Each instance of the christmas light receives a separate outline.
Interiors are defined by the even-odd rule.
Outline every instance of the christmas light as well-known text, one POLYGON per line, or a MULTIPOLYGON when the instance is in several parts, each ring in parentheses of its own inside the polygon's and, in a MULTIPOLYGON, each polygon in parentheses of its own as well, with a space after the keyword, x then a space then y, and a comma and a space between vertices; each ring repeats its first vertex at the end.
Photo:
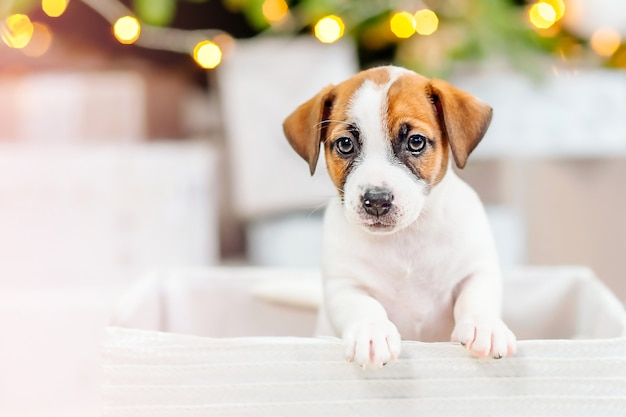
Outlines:
POLYGON ((139 22, 135 17, 129 16, 125 16, 118 19, 115 23, 113 27, 114 34, 116 38, 120 43, 125 44, 132 44, 136 42, 140 35, 141 31, 141 26, 139 22))
POLYGON ((205 40, 206 41, 199 42, 194 49, 193 54, 194 60, 203 68, 208 69, 212 69, 217 67, 221 63, 222 57, 222 52, 218 45, 211 41, 205 40))
POLYGON ((555 21, 556 21, 560 20, 563 16, 565 12, 565 4, 563 0, 542 0, 543 3, 547 3, 548 4, 554 9, 555 13, 555 21))
POLYGON ((423 9, 416 12, 415 17, 415 29, 418 34, 423 35, 430 35, 436 31, 438 27, 439 21, 438 16, 431 10, 427 9, 423 9))
MULTIPOLYGON (((223 31, 214 29, 198 30, 187 30, 170 27, 163 27, 140 23, 133 15, 127 1, 115 0, 75 0, 83 3, 101 16, 112 25, 115 38, 121 43, 134 45, 145 48, 190 54, 202 68, 215 68, 233 48, 235 40, 223 31)), ((421 35, 430 35, 438 30, 439 18, 433 10, 421 9, 413 15, 407 12, 393 13, 389 21, 379 20, 377 31, 371 31, 382 46, 395 42, 389 36, 390 29, 396 38, 408 38, 417 33, 421 35)), ((533 0, 535 3, 527 9, 529 20, 542 36, 553 36, 561 30, 559 25, 553 24, 565 14, 565 0, 533 0)), ((4 21, 0 20, 2 41, 13 48, 23 48, 30 42, 33 35, 32 23, 25 14, 17 20, 10 20, 19 15, 14 15, 4 21), (26 29, 20 28, 21 23, 26 29)), ((314 26, 314 34, 319 41, 326 43, 336 42, 344 35, 345 25, 341 18, 335 15, 329 15, 319 20, 314 26)), ((271 24, 278 23, 292 16, 287 0, 254 0, 254 5, 261 6, 254 11, 261 12, 264 19, 271 24)), ((67 10, 70 0, 11 0, 9 4, 14 1, 40 3, 43 11, 49 16, 60 16, 67 10)), ((592 46, 598 54, 616 54, 614 37, 598 32, 592 46)), ((293 25, 284 25, 286 30, 295 29, 306 19, 306 13, 293 12, 293 25)), ((49 39, 41 44, 47 46, 29 53, 36 57, 49 47, 52 37, 51 31, 42 28, 44 34, 42 39, 49 39)), ((10 9, 6 6, 0 10, 5 17, 10 9)), ((360 24, 359 17, 352 16, 356 24, 360 24)), ((361 27, 355 27, 355 31, 361 31, 361 27)), ((0 4, 4 6, 5 0, 0 0, 0 4)))
POLYGON ((23 14, 13 14, 8 17, 2 22, 0 36, 6 45, 12 48, 21 49, 27 46, 31 40, 34 31, 34 27, 29 17, 23 14))
POLYGON ((590 45, 594 52, 599 55, 605 57, 609 57, 615 53, 621 44, 621 38, 619 33, 615 30, 611 28, 600 28, 594 32, 590 39, 590 45))
POLYGON ((41 3, 42 9, 46 15, 53 18, 60 17, 66 10, 69 4, 69 0, 42 0, 41 3))
POLYGON ((270 23, 276 23, 284 19, 287 15, 289 11, 289 8, 285 0, 265 0, 262 5, 262 12, 265 19, 270 23))
POLYGON ((557 19, 557 13, 552 5, 544 1, 540 1, 532 5, 528 13, 529 19, 532 24, 536 27, 540 29, 547 29, 555 23, 557 19))
POLYGON ((337 41, 343 36, 345 27, 344 23, 340 17, 333 15, 329 15, 319 20, 314 27, 314 34, 317 39, 324 43, 332 43, 337 41))
POLYGON ((390 28, 392 32, 395 36, 399 38, 404 39, 408 38, 415 34, 416 26, 416 22, 414 16, 407 12, 404 11, 396 13, 391 17, 390 24, 390 28))
POLYGON ((22 48, 22 53, 27 56, 35 58, 42 56, 49 50, 53 40, 53 34, 49 27, 43 23, 39 22, 33 22, 34 31, 31 40, 26 47, 22 48))
POLYGON ((187 30, 175 28, 140 25, 138 20, 133 17, 130 9, 122 3, 116 0, 80 0, 95 11, 114 26, 114 34, 121 43, 130 43, 145 48, 190 54, 203 69, 218 66, 222 58, 222 52, 226 49, 233 50, 234 39, 223 31, 215 29, 195 30, 187 30), (218 46, 219 53, 212 47, 200 48, 206 41, 218 46), (122 38, 120 39, 115 28, 119 29, 122 38), (211 65, 211 57, 218 62, 211 65), (128 24, 127 30, 122 30, 126 27, 124 21, 128 24), (213 42, 208 41, 210 38, 213 42))
POLYGON ((558 25, 551 25, 551 26, 545 29, 536 28, 538 34, 543 37, 546 38, 552 38, 558 35, 561 31, 561 27, 558 25))

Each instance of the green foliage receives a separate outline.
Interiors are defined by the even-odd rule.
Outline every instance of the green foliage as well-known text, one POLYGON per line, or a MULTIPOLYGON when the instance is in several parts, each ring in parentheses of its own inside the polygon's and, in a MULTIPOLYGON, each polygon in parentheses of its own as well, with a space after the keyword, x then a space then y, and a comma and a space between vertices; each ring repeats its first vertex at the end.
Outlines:
POLYGON ((252 27, 258 30, 262 30, 267 28, 269 24, 263 15, 262 7, 264 0, 243 0, 245 1, 240 1, 241 5, 241 10, 245 15, 252 27))
MULTIPOLYGON (((295 34, 313 26, 318 19, 329 14, 339 15, 346 23, 346 33, 356 41, 362 58, 394 62, 433 75, 442 75, 449 71, 455 62, 487 59, 492 56, 504 56, 517 67, 526 65, 529 56, 549 50, 554 45, 541 39, 526 22, 523 7, 508 0, 425 0, 422 6, 432 8, 440 18, 439 30, 430 36, 415 35, 405 40, 398 39, 390 31, 388 21, 393 13, 403 10, 413 13, 419 8, 419 3, 382 0, 296 0, 289 2, 291 23, 271 26, 262 15, 263 0, 224 0, 246 16, 249 22, 259 31, 268 30, 290 34, 295 34), (407 9, 416 6, 415 10, 407 9)), ((373 63, 363 62, 364 67, 373 63)))
POLYGON ((169 26, 173 22, 176 15, 178 3, 180 2, 195 3, 204 3, 209 0, 133 0, 132 3, 134 11, 141 22, 155 26, 169 26))
POLYGON ((167 26, 171 24, 175 18, 177 6, 177 0, 133 0, 133 4, 134 10, 139 20, 150 25, 157 26, 167 26))
MULTIPOLYGON (((321 17, 331 14, 339 15, 345 23, 345 37, 351 37, 357 46, 363 67, 384 63, 396 63, 432 76, 445 76, 458 62, 479 61, 504 58, 514 67, 532 72, 538 57, 558 53, 565 60, 569 52, 576 58, 586 46, 587 40, 578 38, 557 25, 550 35, 545 30, 542 35, 531 26, 526 15, 528 5, 536 0, 424 0, 416 2, 408 0, 285 0, 290 10, 284 19, 270 23, 262 12, 265 1, 283 1, 279 0, 219 0, 225 8, 233 13, 241 13, 258 34, 271 33, 293 36, 303 33, 310 33, 312 28, 321 17), (407 39, 400 39, 392 33, 389 23, 391 16, 398 11, 416 12, 421 7, 431 8, 439 18, 439 27, 430 37, 416 34, 407 39)), ((138 18, 145 24, 156 26, 168 26, 173 23, 180 3, 204 3, 211 0, 131 0, 132 7, 138 18)), ((41 0, 0 0, 0 13, 27 13, 41 7, 41 0)), ((626 66, 626 46, 622 45, 618 52, 605 64, 620 67, 626 66)), ((214 28, 228 30, 227 26, 214 28)))

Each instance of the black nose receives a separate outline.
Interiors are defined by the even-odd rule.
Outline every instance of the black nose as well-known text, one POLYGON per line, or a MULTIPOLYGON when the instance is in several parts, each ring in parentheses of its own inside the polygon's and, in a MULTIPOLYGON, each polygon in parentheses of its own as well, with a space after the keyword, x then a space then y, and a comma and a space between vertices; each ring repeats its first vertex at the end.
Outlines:
POLYGON ((367 213, 378 217, 387 214, 390 210, 393 200, 393 194, 389 189, 380 187, 374 187, 367 190, 362 197, 362 204, 364 209, 367 213))

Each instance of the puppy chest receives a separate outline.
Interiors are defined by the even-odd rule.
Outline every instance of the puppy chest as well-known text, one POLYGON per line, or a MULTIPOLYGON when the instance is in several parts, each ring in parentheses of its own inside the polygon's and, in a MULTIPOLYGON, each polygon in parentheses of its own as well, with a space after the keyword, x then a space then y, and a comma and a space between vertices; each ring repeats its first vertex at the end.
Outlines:
POLYGON ((399 245, 384 244, 378 239, 375 245, 365 240, 359 240, 343 247, 352 249, 342 256, 342 274, 351 275, 355 281, 355 285, 363 289, 383 306, 389 318, 398 328, 402 337, 408 340, 431 341, 448 341, 453 327, 453 307, 455 287, 461 279, 461 273, 455 270, 454 254, 447 250, 448 246, 434 247, 426 242, 414 240, 403 242, 399 245))
POLYGON ((453 327, 454 281, 445 276, 438 275, 442 272, 435 269, 427 270, 415 270, 409 266, 403 269, 399 268, 392 268, 385 274, 381 274, 376 283, 369 288, 370 294, 382 304, 386 311, 390 320, 397 326, 403 339, 425 341, 448 341, 453 327))

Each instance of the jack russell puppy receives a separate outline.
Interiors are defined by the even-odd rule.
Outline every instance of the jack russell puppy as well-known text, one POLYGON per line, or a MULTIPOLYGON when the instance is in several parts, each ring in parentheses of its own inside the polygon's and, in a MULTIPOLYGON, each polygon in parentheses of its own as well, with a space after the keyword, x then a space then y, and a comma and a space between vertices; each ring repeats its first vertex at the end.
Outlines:
POLYGON ((476 193, 456 175, 450 166, 450 154, 458 168, 463 168, 469 156, 485 134, 492 117, 492 108, 442 80, 429 79, 403 68, 388 66, 364 71, 337 85, 330 85, 295 110, 283 123, 285 135, 296 152, 307 161, 313 175, 322 145, 329 174, 339 194, 330 201, 325 212, 322 274, 324 287, 324 302, 320 309, 318 333, 342 337, 345 344, 345 357, 363 367, 380 367, 399 357, 402 339, 430 342, 451 340, 460 343, 475 356, 500 358, 514 353, 516 339, 501 318, 501 276, 495 247, 484 209, 476 193))

